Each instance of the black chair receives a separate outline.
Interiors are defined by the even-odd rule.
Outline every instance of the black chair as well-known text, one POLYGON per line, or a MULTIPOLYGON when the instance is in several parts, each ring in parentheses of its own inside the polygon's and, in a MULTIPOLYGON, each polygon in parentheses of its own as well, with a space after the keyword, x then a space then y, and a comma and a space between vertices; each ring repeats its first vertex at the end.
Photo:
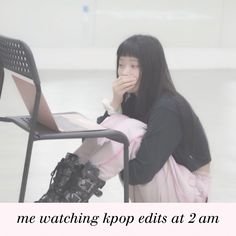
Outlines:
POLYGON ((129 142, 126 136, 121 132, 109 129, 101 130, 97 131, 67 132, 62 133, 53 131, 38 123, 37 119, 41 94, 41 90, 40 81, 37 68, 34 59, 33 55, 30 49, 23 41, 6 37, 0 35, 0 96, 1 96, 4 77, 4 70, 7 69, 7 70, 24 76, 32 80, 36 88, 36 93, 34 103, 34 107, 32 116, 14 116, 0 117, 0 121, 5 122, 12 122, 29 133, 23 173, 19 198, 19 202, 24 202, 25 195, 32 150, 34 141, 56 139, 67 139, 90 138, 105 137, 123 144, 124 150, 124 202, 129 202, 128 184, 129 180, 128 165, 128 152, 129 142), (28 123, 25 118, 30 118, 30 122, 28 123))

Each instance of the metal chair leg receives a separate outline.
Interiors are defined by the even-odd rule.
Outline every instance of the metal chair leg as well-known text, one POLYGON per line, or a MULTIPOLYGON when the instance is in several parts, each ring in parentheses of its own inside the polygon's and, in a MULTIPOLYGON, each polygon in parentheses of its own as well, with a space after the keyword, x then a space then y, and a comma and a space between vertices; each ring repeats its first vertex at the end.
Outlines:
POLYGON ((28 142, 26 154, 25 160, 23 173, 20 192, 19 198, 19 202, 24 202, 25 195, 27 182, 28 178, 29 169, 30 165, 32 151, 34 139, 33 141, 33 135, 31 132, 28 139, 28 142))
POLYGON ((129 165, 128 167, 129 159, 129 148, 128 150, 129 145, 125 144, 124 145, 124 201, 125 203, 129 202, 129 165))

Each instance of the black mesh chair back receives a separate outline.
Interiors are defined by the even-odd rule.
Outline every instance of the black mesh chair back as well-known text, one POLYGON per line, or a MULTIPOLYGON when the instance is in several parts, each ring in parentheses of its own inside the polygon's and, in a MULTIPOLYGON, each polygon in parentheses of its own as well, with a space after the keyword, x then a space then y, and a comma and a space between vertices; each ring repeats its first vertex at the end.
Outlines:
POLYGON ((15 39, 8 38, 3 36, 0 36, 0 52, 1 64, 7 69, 11 71, 15 72, 33 80, 36 84, 40 84, 40 82, 38 74, 33 56, 29 47, 23 42, 19 40, 15 39))
POLYGON ((33 80, 34 85, 35 83, 36 91, 35 102, 34 107, 33 114, 31 118, 31 124, 35 124, 30 127, 32 132, 34 131, 37 118, 37 115, 39 107, 39 103, 41 94, 41 90, 40 81, 38 73, 34 59, 32 53, 30 49, 24 42, 17 39, 14 39, 3 36, 0 35, 0 67, 3 67, 0 70, 0 96, 2 91, 4 76, 4 68, 33 80))

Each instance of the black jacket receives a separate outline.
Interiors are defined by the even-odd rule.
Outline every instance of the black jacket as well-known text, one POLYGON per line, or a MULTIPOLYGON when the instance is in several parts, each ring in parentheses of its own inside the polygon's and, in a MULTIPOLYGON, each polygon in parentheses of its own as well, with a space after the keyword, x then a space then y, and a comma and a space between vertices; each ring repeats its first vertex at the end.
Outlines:
MULTIPOLYGON (((198 118, 190 106, 188 109, 180 109, 180 107, 185 107, 184 101, 183 99, 177 100, 175 96, 165 94, 154 104, 150 112, 147 123, 147 130, 143 138, 135 159, 129 161, 129 182, 131 185, 144 184, 152 180, 154 176, 162 167, 168 159, 171 154, 177 163, 183 165, 191 171, 194 171, 211 161, 210 153, 206 136, 202 126, 198 118), (186 120, 183 119, 183 112, 187 113, 190 112, 191 116, 186 116, 186 120), (190 118, 191 117, 192 121, 188 121, 190 118), (189 139, 189 138, 191 138, 191 143, 189 139)), ((135 119, 134 104, 135 100, 132 96, 133 101, 128 99, 123 113, 135 119), (127 114, 130 106, 130 115, 127 114)), ((98 118, 98 123, 100 123, 109 115, 105 112, 104 116, 98 118)), ((121 179, 123 176, 123 172, 121 172, 121 179)))

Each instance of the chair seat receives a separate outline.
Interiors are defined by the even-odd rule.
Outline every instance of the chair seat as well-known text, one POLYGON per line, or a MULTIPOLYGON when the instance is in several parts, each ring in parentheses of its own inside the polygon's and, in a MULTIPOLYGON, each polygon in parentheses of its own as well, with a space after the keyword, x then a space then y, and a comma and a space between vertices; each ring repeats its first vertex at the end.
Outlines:
MULTIPOLYGON (((111 129, 97 130, 73 131, 67 132, 60 132, 50 129, 43 125, 39 123, 37 123, 35 128, 34 137, 34 141, 40 140, 59 139, 63 139, 84 138, 92 138, 105 137, 113 140, 119 142, 128 144, 129 142, 125 135, 121 132, 114 130, 111 129)), ((23 129, 27 132, 31 131, 30 130, 30 123, 29 125, 30 116, 9 116, 11 117, 7 117, 1 118, 2 121, 11 122, 12 122, 23 129)))

